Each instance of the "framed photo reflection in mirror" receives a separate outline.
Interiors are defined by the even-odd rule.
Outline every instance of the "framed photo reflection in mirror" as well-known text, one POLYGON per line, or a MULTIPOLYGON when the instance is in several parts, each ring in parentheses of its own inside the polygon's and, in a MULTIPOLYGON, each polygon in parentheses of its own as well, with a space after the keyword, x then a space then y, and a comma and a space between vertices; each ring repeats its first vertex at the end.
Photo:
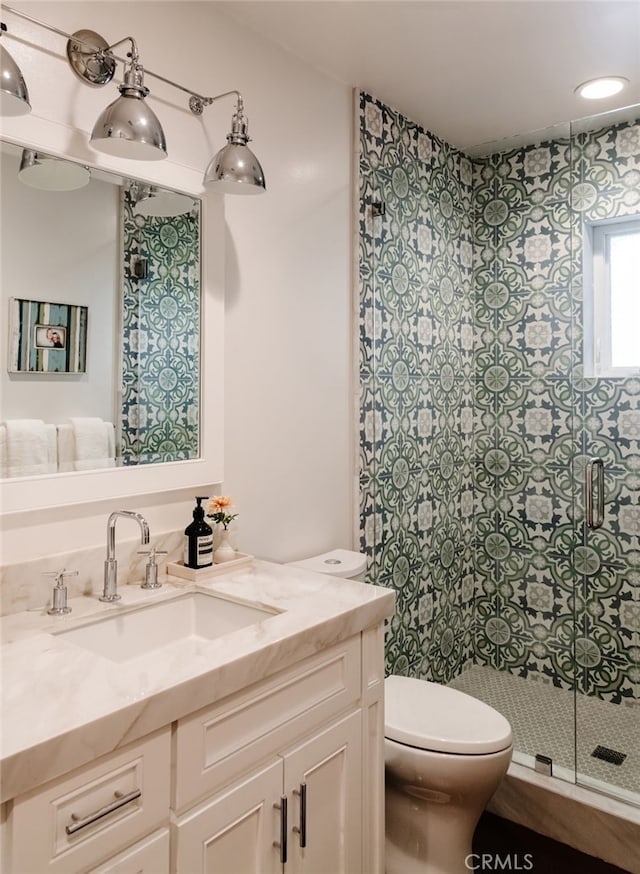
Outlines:
POLYGON ((38 301, 16 298, 10 298, 8 372, 53 373, 84 373, 86 369, 88 307, 69 304, 38 301))

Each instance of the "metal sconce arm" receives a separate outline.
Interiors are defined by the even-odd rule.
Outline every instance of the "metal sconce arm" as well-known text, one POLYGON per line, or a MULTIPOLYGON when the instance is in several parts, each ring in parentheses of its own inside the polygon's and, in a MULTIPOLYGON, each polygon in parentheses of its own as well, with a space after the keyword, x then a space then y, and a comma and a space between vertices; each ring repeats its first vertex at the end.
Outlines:
POLYGON ((210 105, 214 102, 228 96, 235 95, 237 99, 237 104, 236 109, 239 114, 242 114, 244 108, 242 95, 236 90, 232 90, 210 97, 203 97, 192 92, 189 102, 189 107, 193 114, 200 115, 203 113, 204 107, 210 105))
MULTIPOLYGON (((91 31, 81 30, 74 34, 70 34, 41 20, 3 3, 2 9, 67 39, 70 43, 75 43, 84 50, 84 58, 91 57, 101 62, 101 76, 92 80, 84 70, 77 69, 70 56, 69 60, 74 71, 83 79, 93 85, 104 85, 111 81, 115 72, 115 62, 130 65, 135 69, 140 69, 138 50, 136 40, 129 35, 109 45, 96 34, 91 31), (131 42, 131 52, 125 57, 116 56, 112 50, 126 41, 131 42)), ((237 97, 237 113, 241 116, 243 112, 243 100, 241 94, 234 89, 212 97, 207 97, 170 79, 144 67, 144 75, 161 81, 189 95, 189 108, 194 115, 201 115, 205 106, 225 97, 233 95, 237 97)))

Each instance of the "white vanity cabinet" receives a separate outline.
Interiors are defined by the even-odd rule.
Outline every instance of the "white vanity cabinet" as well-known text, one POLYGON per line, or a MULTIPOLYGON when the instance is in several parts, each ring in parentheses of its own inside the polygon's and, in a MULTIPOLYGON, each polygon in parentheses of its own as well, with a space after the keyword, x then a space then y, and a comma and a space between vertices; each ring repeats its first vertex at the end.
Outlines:
POLYGON ((275 872, 353 874, 366 871, 363 862, 363 814, 368 802, 362 772, 374 777, 382 766, 381 759, 363 762, 368 747, 364 738, 362 637, 358 635, 310 658, 275 677, 213 707, 205 709, 178 723, 176 738, 177 772, 175 808, 178 812, 175 823, 176 871, 180 874, 233 874, 240 872, 275 872))
POLYGON ((359 713, 354 713, 289 752, 259 768, 244 779, 231 785, 180 819, 177 825, 176 846, 176 871, 188 874, 250 874, 254 872, 291 872, 295 874, 351 874, 362 871, 361 817, 362 813, 361 762, 361 722, 359 713))
POLYGON ((383 750, 383 636, 381 624, 331 646, 239 691, 222 697, 212 682, 212 704, 177 720, 145 738, 14 799, 7 806, 7 874, 251 874, 382 874, 384 777, 383 750))

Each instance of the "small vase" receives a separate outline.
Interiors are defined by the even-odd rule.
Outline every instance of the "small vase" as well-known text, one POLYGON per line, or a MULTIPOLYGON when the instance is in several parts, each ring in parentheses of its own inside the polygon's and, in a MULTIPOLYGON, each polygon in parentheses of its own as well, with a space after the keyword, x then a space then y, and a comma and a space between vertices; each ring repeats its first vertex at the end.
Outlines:
POLYGON ((229 530, 224 529, 220 532, 218 545, 213 554, 213 562, 217 564, 232 560, 236 558, 236 552, 229 542, 229 530))

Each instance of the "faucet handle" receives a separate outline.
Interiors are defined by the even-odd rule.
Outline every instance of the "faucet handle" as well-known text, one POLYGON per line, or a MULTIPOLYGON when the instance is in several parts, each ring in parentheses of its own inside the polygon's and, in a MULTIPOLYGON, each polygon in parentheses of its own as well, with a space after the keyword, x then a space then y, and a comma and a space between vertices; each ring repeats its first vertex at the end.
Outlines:
POLYGON ((160 550, 155 547, 152 547, 148 550, 138 550, 137 554, 149 556, 149 563, 155 563, 156 556, 169 554, 167 550, 160 550))
POLYGON ((149 556, 145 571, 145 581, 141 584, 141 588, 146 589, 154 589, 162 587, 162 583, 158 581, 158 566, 156 562, 157 556, 167 554, 167 550, 159 550, 155 547, 152 547, 148 550, 141 550, 137 553, 149 556))
POLYGON ((63 568, 62 570, 42 573, 45 576, 55 578, 55 585, 53 589, 53 593, 52 606, 46 611, 50 615, 61 615, 71 613, 71 608, 67 606, 67 589, 64 583, 64 576, 78 576, 78 571, 68 571, 63 568))
POLYGON ((55 577, 55 582, 57 586, 63 586, 63 578, 67 576, 78 576, 79 571, 68 571, 64 568, 57 571, 43 572, 43 576, 51 577, 55 577))

